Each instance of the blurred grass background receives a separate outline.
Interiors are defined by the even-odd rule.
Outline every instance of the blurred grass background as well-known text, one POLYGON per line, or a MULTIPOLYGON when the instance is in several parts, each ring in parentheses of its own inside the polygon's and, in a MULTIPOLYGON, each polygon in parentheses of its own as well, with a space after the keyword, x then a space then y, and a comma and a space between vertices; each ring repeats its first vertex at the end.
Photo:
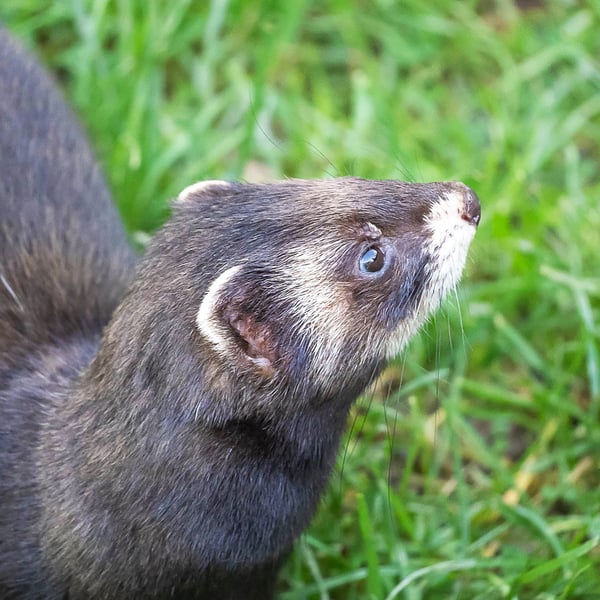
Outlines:
POLYGON ((167 200, 195 179, 357 176, 421 181, 459 179, 474 187, 483 202, 483 217, 460 291, 357 406, 336 474, 313 526, 300 541, 281 578, 283 599, 600 598, 600 361, 598 353, 600 214, 600 0, 374 1, 129 0, 14 1, 0 6, 0 19, 38 53, 55 74, 94 142, 129 230, 141 241, 167 217, 167 200))

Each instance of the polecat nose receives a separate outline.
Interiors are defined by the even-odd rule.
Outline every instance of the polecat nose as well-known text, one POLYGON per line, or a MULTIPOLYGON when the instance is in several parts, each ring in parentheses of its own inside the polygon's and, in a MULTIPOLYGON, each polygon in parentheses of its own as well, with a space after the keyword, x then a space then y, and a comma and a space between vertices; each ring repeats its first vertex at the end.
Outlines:
POLYGON ((477 227, 481 218, 481 209, 479 200, 475 192, 469 187, 465 186, 464 197, 464 207, 461 218, 477 227))

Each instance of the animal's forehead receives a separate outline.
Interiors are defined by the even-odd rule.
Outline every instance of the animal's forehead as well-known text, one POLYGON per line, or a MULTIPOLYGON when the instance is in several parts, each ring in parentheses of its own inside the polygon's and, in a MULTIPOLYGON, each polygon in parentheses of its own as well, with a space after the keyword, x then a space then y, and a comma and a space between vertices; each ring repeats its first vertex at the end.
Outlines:
POLYGON ((419 184, 388 180, 368 180, 347 177, 328 180, 291 180, 270 184, 241 186, 237 192, 254 197, 261 197, 276 202, 282 202, 311 203, 351 210, 365 203, 387 202, 391 203, 404 202, 419 202, 434 201, 439 197, 440 189, 440 184, 419 184))
POLYGON ((330 180, 290 180, 269 184, 224 183, 203 194, 201 187, 197 195, 191 195, 179 208, 181 219, 186 222, 193 221, 196 241, 200 247, 211 246, 227 238, 228 251, 263 251, 296 247, 302 240, 338 242, 355 241, 368 224, 380 229, 384 235, 394 237, 406 232, 417 233, 423 225, 432 207, 451 191, 455 184, 449 183, 416 184, 397 181, 376 181, 353 178, 339 178, 330 180))
POLYGON ((340 178, 331 180, 290 180, 274 184, 258 185, 242 185, 235 188, 228 201, 239 206, 239 214, 243 217, 266 219, 270 217, 300 221, 309 223, 314 222, 337 224, 347 222, 385 222, 404 221, 409 213, 415 211, 426 212, 429 207, 439 199, 444 190, 443 184, 416 184, 397 181, 369 181, 356 178, 340 178))

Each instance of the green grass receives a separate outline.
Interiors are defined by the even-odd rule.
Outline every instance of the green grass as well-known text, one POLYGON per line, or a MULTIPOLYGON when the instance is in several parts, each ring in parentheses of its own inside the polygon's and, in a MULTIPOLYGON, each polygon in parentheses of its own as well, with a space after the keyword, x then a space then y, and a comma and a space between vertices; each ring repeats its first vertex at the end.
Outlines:
POLYGON ((353 428, 322 508, 283 572, 282 599, 401 599, 600 598, 600 358, 598 353, 600 306, 600 0, 514 3, 508 0, 418 2, 414 0, 248 2, 244 0, 92 1, 49 2, 18 0, 0 8, 3 20, 39 52, 58 75, 72 104, 84 121, 109 176, 124 218, 131 232, 154 230, 166 216, 166 201, 195 179, 341 175, 418 180, 459 179, 474 187, 483 202, 483 217, 457 303, 453 298, 355 410, 353 428))

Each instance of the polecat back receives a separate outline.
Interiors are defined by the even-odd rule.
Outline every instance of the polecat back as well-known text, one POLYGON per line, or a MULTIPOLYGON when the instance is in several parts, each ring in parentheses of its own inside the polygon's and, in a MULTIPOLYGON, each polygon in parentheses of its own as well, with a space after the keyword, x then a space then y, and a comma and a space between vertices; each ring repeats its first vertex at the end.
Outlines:
POLYGON ((82 333, 99 332, 108 320, 132 276, 134 258, 100 169, 79 127, 53 84, 40 66, 0 27, 0 376, 5 368, 18 368, 24 355, 43 345, 82 333))

